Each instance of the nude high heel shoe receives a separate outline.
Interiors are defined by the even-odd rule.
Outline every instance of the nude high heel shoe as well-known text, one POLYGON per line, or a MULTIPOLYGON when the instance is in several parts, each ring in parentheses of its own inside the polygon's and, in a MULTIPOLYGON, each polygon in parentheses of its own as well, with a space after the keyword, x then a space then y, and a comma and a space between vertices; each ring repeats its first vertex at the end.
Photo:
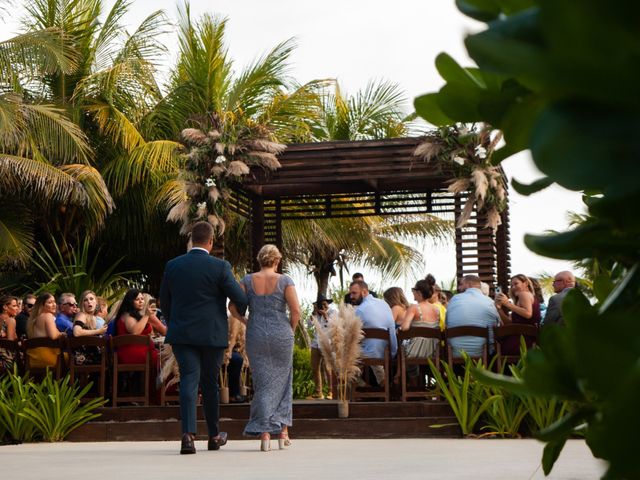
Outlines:
POLYGON ((260 449, 262 451, 269 451, 271 450, 270 441, 270 434, 266 432, 261 434, 260 449))
POLYGON ((288 430, 284 430, 279 434, 278 441, 278 445, 280 450, 282 450, 288 448, 291 444, 290 438, 289 438, 288 434, 288 430))

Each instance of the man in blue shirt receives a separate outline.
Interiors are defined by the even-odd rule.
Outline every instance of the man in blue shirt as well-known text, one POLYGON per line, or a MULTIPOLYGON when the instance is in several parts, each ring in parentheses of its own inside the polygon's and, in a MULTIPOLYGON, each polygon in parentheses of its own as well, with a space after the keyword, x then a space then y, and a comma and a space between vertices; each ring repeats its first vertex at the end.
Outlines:
MULTIPOLYGON (((363 328, 377 328, 389 330, 390 336, 390 352, 392 357, 395 357, 397 350, 397 338, 395 332, 395 324, 391 310, 387 303, 383 300, 373 297, 368 290, 368 285, 361 279, 350 284, 349 294, 352 302, 356 307, 355 313, 363 321, 363 328)), ((387 345, 386 340, 376 339, 364 339, 362 347, 362 352, 363 356, 371 358, 384 358, 384 351, 387 345)), ((372 368, 379 384, 383 382, 385 372, 382 366, 377 366, 380 368, 372 368)))
POLYGON ((67 336, 72 336, 73 332, 73 320, 78 311, 78 305, 76 301, 74 293, 63 293, 59 296, 58 303, 58 312, 55 318, 55 323, 58 330, 63 333, 67 334, 67 336))
MULTIPOLYGON (((474 275, 466 275, 462 280, 460 285, 462 292, 454 296, 447 305, 446 318, 446 328, 463 326, 494 327, 498 324, 499 316, 493 301, 482 293, 480 277, 474 275)), ((481 356, 485 340, 478 337, 463 336, 450 339, 449 341, 453 349, 453 355, 460 358, 462 349, 472 357, 481 356)), ((490 342, 492 342, 493 331, 490 329, 490 342)))

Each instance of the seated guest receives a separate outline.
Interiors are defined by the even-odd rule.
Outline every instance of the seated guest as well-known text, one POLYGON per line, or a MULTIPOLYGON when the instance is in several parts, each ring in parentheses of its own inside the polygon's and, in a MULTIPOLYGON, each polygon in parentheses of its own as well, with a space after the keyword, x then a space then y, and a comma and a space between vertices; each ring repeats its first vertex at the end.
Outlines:
MULTIPOLYGON (((494 328, 499 323, 499 315, 493 301, 481 292, 481 279, 475 275, 466 275, 459 284, 460 293, 452 297, 447 306, 446 319, 446 328, 466 326, 489 327, 494 328)), ((461 351, 465 351, 470 357, 478 357, 482 356, 485 340, 478 337, 463 336, 449 339, 454 357, 461 357, 461 351)), ((492 330, 490 330, 490 338, 492 335, 492 330)))
POLYGON ((97 301, 97 296, 93 291, 89 290, 83 292, 80 298, 80 310, 76 315, 74 320, 73 335, 77 337, 84 336, 93 336, 102 335, 106 333, 107 326, 97 327, 98 319, 96 315, 97 301))
MULTIPOLYGON (((359 281, 365 282, 364 281, 364 277, 362 273, 357 272, 352 275, 352 282, 359 281)), ((347 293, 344 298, 344 303, 354 305, 351 298, 350 293, 347 293)), ((378 297, 377 293, 373 291, 369 291, 369 295, 374 297, 376 298, 378 297)))
POLYGON ((397 287, 392 287, 383 292, 383 298, 391 308, 394 322, 398 328, 404 319, 406 312, 409 307, 409 303, 406 298, 401 288, 397 287))
POLYGON ((446 309, 445 305, 441 302, 440 297, 441 289, 436 283, 435 277, 431 274, 428 274, 425 279, 425 280, 433 292, 432 296, 428 300, 431 304, 438 308, 439 314, 439 327, 442 331, 445 329, 446 313, 446 309))
MULTIPOLYGON (((136 289, 131 289, 125 294, 114 320, 116 322, 116 335, 124 335, 129 334, 150 336, 152 333, 152 328, 149 322, 149 314, 144 299, 143 293, 136 289)), ((151 352, 152 360, 152 367, 157 364, 158 353, 150 337, 149 346, 137 345, 131 345, 122 347, 117 351, 122 363, 144 363, 146 359, 147 350, 151 352)))
POLYGON ((73 327, 73 320, 78 310, 78 305, 76 301, 74 293, 63 293, 59 296, 58 305, 59 310, 55 318, 55 322, 56 326, 60 332, 70 336, 72 335, 73 327))
POLYGON ((445 309, 445 315, 446 313, 446 309, 448 305, 449 302, 453 296, 453 292, 446 290, 441 290, 438 295, 439 301, 443 306, 445 309))
MULTIPOLYGON (((318 341, 317 332, 311 340, 311 362, 312 372, 315 388, 312 398, 319 399, 323 399, 323 376, 328 379, 329 387, 329 392, 331 392, 331 376, 326 369, 318 341)), ((337 315, 337 311, 329 305, 334 301, 331 299, 327 299, 324 295, 319 294, 316 301, 313 304, 313 310, 311 315, 307 321, 307 325, 311 331, 315 331, 317 327, 314 320, 320 328, 325 329, 329 326, 329 321, 337 315)))
MULTIPOLYGON (((433 286, 426 280, 419 280, 412 289, 414 299, 417 303, 410 306, 406 314, 400 327, 401 331, 409 330, 413 326, 439 329, 440 309, 428 301, 433 297, 434 291, 433 286)), ((420 358, 429 357, 433 355, 436 349, 438 341, 437 339, 423 338, 412 338, 404 346, 406 356, 410 358, 420 358)))
POLYGON ((96 326, 99 328, 106 324, 106 321, 108 313, 108 305, 106 300, 102 297, 96 297, 96 306, 94 314, 96 318, 96 326))
POLYGON ((553 287, 555 294, 549 299, 548 306, 544 319, 544 325, 552 325, 550 324, 564 325, 564 321, 561 308, 563 302, 566 295, 576 284, 575 276, 570 271, 561 271, 554 276, 553 287))
MULTIPOLYGON (((56 304, 55 297, 49 293, 43 293, 37 297, 35 304, 31 312, 27 326, 27 334, 29 339, 36 338, 48 338, 55 340, 66 335, 59 331, 56 325, 56 304)), ((29 362, 32 367, 38 368, 53 367, 56 365, 60 352, 59 348, 40 347, 28 350, 29 362)))
MULTIPOLYGON (((0 298, 0 338, 15 341, 18 339, 16 332, 16 320, 15 318, 19 311, 17 297, 6 295, 1 297, 0 298)), ((0 372, 12 371, 14 360, 13 353, 0 347, 0 372)))
POLYGON ((149 341, 147 345, 127 345, 118 348, 118 358, 121 363, 144 364, 146 361, 147 352, 150 352, 150 365, 149 392, 160 393, 155 391, 156 380, 159 358, 159 354, 151 337, 152 331, 152 327, 149 321, 149 313, 145 302, 143 293, 136 289, 129 289, 123 298, 116 315, 113 321, 117 322, 115 328, 116 336, 129 334, 136 335, 144 335, 149 336, 149 341))
POLYGON ((22 310, 16 317, 16 333, 19 339, 26 338, 27 336, 27 325, 30 312, 34 305, 36 300, 36 296, 30 293, 23 298, 22 310))
MULTIPOLYGON (((520 324, 539 325, 540 321, 540 305, 538 300, 534 296, 534 291, 533 286, 529 278, 522 274, 518 274, 511 278, 510 299, 503 293, 496 294, 495 299, 495 303, 501 318, 503 324, 520 324)), ((504 355, 518 355, 520 351, 520 337, 513 336, 504 339, 501 345, 501 350, 504 355)), ((532 344, 534 339, 530 338, 525 338, 528 349, 532 344)))
MULTIPOLYGON (((369 293, 368 286, 363 280, 351 282, 349 290, 352 304, 357 305, 355 313, 363 321, 363 328, 373 328, 386 329, 390 335, 390 349, 391 357, 395 357, 397 350, 397 338, 395 332, 395 326, 391 309, 385 301, 375 298, 369 293)), ((380 339, 365 339, 362 346, 362 356, 372 358, 384 358, 384 351, 387 346, 387 341, 380 339)), ((376 366, 376 368, 372 368, 378 384, 383 384, 385 372, 383 366, 376 366)))
MULTIPOLYGON (((97 325, 97 318, 95 314, 97 305, 97 295, 92 291, 88 290, 83 292, 80 298, 80 312, 77 313, 74 320, 73 337, 94 336, 104 335, 107 329, 106 324, 99 328, 97 325)), ((85 346, 75 351, 74 359, 75 365, 81 365, 96 364, 100 362, 100 352, 97 347, 91 346, 85 346)))
POLYGON ((227 368, 230 403, 241 403, 247 400, 240 392, 241 382, 241 374, 243 365, 247 361, 245 348, 246 336, 246 326, 239 320, 231 315, 228 317, 229 329, 229 343, 224 356, 224 362, 227 368))
POLYGON ((152 336, 157 337, 163 337, 166 335, 167 329, 166 325, 162 322, 160 320, 157 315, 157 300, 148 294, 144 294, 144 298, 147 305, 147 312, 149 319, 149 323, 153 330, 152 336))
POLYGON ((539 281, 536 278, 528 277, 531 282, 533 289, 534 298, 538 301, 540 308, 540 323, 543 324, 546 313, 547 307, 545 303, 544 297, 542 292, 542 288, 539 281))

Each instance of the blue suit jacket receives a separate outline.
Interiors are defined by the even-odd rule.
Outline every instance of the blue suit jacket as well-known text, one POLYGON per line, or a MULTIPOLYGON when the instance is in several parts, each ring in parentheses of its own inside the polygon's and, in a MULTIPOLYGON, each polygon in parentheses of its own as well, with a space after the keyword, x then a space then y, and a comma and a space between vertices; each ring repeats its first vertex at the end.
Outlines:
POLYGON ((164 342, 171 344, 199 345, 225 348, 228 344, 228 331, 227 298, 231 299, 242 315, 247 309, 247 297, 233 276, 229 263, 212 256, 200 249, 193 249, 188 253, 170 260, 166 265, 160 293, 161 306, 169 328, 164 342))

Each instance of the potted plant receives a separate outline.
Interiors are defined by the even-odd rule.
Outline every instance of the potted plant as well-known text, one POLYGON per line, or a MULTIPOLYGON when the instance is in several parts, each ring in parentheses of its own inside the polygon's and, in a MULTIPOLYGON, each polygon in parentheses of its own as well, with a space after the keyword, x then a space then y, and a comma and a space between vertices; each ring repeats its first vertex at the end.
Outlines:
POLYGON ((338 418, 347 418, 349 413, 348 394, 351 383, 360 373, 358 363, 361 356, 361 341, 363 337, 362 322, 355 314, 355 309, 350 305, 340 304, 337 315, 329 320, 326 328, 322 328, 320 324, 314 320, 319 346, 330 373, 335 373, 337 380, 338 406, 338 418))

